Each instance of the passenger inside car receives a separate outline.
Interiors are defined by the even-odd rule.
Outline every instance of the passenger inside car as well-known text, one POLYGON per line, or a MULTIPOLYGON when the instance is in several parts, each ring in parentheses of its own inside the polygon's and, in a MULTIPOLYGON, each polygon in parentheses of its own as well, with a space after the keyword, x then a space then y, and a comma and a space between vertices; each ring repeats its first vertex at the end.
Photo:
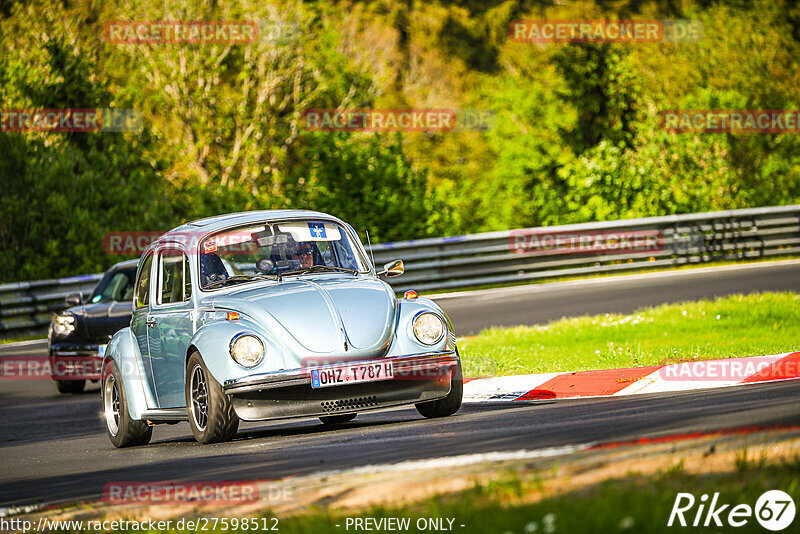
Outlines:
POLYGON ((201 286, 204 287, 215 281, 224 280, 229 276, 221 258, 215 253, 211 252, 209 253, 203 253, 200 258, 200 272, 201 286))

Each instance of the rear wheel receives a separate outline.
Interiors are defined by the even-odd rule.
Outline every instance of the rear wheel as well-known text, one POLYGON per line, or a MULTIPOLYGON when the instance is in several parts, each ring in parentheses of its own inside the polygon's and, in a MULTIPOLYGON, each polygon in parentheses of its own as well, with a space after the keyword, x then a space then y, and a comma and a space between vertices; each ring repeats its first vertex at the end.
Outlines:
POLYGON ((460 408, 462 402, 463 392, 463 376, 460 362, 453 368, 451 380, 451 390, 446 397, 439 400, 416 404, 416 408, 420 414, 427 418, 434 418, 450 416, 456 413, 460 408))
POLYGON ((356 418, 357 414, 355 412, 350 414, 345 414, 328 416, 324 416, 320 417, 320 421, 327 426, 336 425, 348 422, 356 418))
POLYGON ((228 441, 232 439, 238 431, 239 419, 235 412, 229 396, 225 394, 223 388, 208 371, 199 353, 195 351, 189 359, 187 368, 186 391, 186 400, 189 422, 195 439, 199 442, 205 444, 228 441))
POLYGON ((152 436, 152 428, 145 421, 133 420, 129 415, 124 387, 119 370, 115 362, 111 361, 105 366, 102 383, 103 415, 106 425, 107 433, 112 443, 118 448, 148 444, 152 436))
POLYGON ((84 390, 86 382, 85 380, 59 380, 55 382, 59 393, 66 394, 75 394, 82 393, 84 390))

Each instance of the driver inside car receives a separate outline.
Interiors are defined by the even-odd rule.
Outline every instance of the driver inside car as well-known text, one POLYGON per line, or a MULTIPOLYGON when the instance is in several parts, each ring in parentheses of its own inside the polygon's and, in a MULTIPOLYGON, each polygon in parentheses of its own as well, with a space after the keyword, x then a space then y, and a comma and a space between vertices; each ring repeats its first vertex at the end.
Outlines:
POLYGON ((295 260, 299 261, 300 265, 300 268, 306 268, 310 267, 314 265, 314 249, 312 244, 308 243, 301 242, 297 244, 297 248, 295 254, 295 260))

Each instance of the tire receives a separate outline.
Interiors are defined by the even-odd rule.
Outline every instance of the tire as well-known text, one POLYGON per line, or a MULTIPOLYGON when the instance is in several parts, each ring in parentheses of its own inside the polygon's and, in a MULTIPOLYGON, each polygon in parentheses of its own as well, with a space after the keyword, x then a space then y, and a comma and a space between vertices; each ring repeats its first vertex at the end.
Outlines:
POLYGON ((350 421, 356 418, 357 413, 352 413, 350 414, 346 414, 327 416, 323 416, 319 418, 323 425, 330 426, 342 424, 350 421))
POLYGON ((454 369, 451 381, 451 390, 446 397, 438 400, 423 403, 419 403, 415 405, 418 412, 423 416, 427 418, 433 418, 446 417, 454 414, 460 409, 463 395, 463 377, 460 361, 454 369))
POLYGON ((59 393, 64 394, 78 394, 83 392, 85 388, 86 380, 57 380, 56 382, 57 388, 59 393))
POLYGON ((204 444, 229 441, 238 433, 239 419, 234 410, 230 397, 224 393, 222 386, 214 379, 207 369, 199 352, 195 352, 190 356, 187 367, 186 382, 185 388, 188 417, 192 432, 197 441, 204 444))
POLYGON ((152 427, 145 422, 131 419, 128 409, 126 395, 120 371, 114 361, 110 361, 104 368, 101 392, 103 403, 103 418, 106 424, 107 433, 113 445, 118 448, 145 445, 150 442, 152 435, 152 427))

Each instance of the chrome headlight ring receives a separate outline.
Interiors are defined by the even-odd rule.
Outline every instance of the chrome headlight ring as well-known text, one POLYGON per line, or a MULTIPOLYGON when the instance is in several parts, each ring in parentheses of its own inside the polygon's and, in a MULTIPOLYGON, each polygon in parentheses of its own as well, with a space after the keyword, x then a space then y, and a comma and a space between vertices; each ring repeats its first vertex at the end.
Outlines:
POLYGON ((265 347, 263 342, 258 336, 251 332, 242 332, 235 335, 231 340, 229 347, 229 353, 232 359, 239 365, 245 368, 252 368, 256 366, 263 360, 265 353, 265 347))
POLYGON ((438 314, 428 311, 422 311, 415 315, 412 321, 412 331, 416 339, 421 343, 428 346, 434 345, 440 342, 444 337, 446 333, 446 326, 444 321, 438 314))

